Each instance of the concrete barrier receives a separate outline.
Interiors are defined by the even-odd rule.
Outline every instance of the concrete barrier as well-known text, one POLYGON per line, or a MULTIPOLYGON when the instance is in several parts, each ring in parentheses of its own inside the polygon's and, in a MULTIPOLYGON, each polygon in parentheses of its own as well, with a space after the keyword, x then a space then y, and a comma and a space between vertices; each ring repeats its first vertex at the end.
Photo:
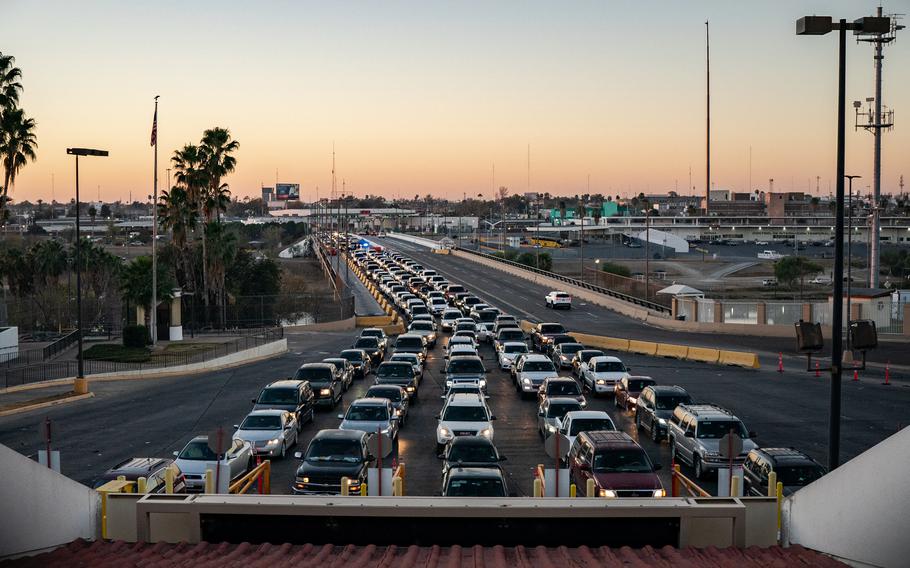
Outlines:
POLYGON ((526 333, 530 333, 534 328, 535 326, 536 325, 531 322, 527 320, 521 320, 519 326, 520 324, 520 328, 526 333))
POLYGON ((391 336, 403 334, 405 332, 405 328, 403 324, 399 323, 383 326, 383 329, 387 335, 391 336))
POLYGON ((393 324, 391 316, 356 316, 356 327, 382 327, 393 324))
POLYGON ((719 359, 720 353, 718 349, 698 347, 689 347, 688 350, 687 359, 691 361, 695 361, 716 364, 719 359))
POLYGON ((680 359, 686 359, 689 351, 689 346, 662 343, 658 343, 656 353, 658 357, 666 357, 680 359))
POLYGON ((618 351, 625 352, 629 351, 629 340, 625 339, 579 333, 571 333, 580 343, 593 348, 598 348, 613 351, 618 351))
POLYGON ((657 348, 658 344, 656 342, 652 342, 636 340, 630 340, 628 350, 633 353, 652 356, 655 356, 657 352, 657 348))
POLYGON ((719 363, 721 364, 730 365, 756 369, 760 368, 760 365, 757 354, 746 352, 720 350, 719 363))

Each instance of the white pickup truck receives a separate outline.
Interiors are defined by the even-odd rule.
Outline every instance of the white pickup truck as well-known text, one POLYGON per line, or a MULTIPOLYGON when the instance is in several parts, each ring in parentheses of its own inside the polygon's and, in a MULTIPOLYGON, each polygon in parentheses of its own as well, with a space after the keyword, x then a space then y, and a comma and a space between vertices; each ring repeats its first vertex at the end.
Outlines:
POLYGON ((545 297, 545 303, 547 308, 555 309, 560 308, 571 309, 572 305, 572 297, 566 292, 556 291, 552 291, 545 297))
POLYGON ((785 255, 773 250, 765 250, 757 254, 758 259, 773 260, 778 260, 783 259, 785 255))

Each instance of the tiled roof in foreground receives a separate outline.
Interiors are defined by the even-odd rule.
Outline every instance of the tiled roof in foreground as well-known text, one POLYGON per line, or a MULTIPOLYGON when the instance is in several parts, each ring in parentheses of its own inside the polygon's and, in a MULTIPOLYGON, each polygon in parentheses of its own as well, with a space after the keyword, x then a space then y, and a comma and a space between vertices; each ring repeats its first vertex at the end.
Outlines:
POLYGON ((542 567, 549 568, 580 567, 591 568, 652 566, 672 568, 752 567, 779 568, 794 566, 805 567, 844 567, 841 563, 819 553, 799 546, 760 548, 693 548, 677 549, 669 546, 658 549, 646 547, 640 549, 597 547, 490 547, 386 546, 294 545, 206 543, 192 544, 151 544, 78 540, 47 553, 0 563, 3 567, 125 567, 151 568, 158 567, 229 568, 275 568, 297 566, 314 566, 320 568, 420 567, 425 568, 509 568, 542 567))

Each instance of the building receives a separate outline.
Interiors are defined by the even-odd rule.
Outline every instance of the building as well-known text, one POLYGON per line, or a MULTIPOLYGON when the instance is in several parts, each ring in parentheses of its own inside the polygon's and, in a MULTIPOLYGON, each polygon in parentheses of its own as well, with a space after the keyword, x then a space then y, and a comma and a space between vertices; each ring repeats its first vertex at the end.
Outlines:
POLYGON ((802 218, 815 215, 815 207, 812 205, 810 196, 802 192, 770 192, 765 195, 766 213, 772 223, 778 221, 782 221, 789 218, 802 218))
POLYGON ((261 187, 261 198, 264 203, 268 203, 274 199, 274 187, 261 187))

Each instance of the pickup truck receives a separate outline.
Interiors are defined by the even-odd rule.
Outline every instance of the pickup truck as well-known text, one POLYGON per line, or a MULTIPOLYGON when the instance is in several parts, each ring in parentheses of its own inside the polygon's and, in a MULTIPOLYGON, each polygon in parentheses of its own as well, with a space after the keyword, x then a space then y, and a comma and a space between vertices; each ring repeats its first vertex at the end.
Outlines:
POLYGON ((758 253, 757 256, 758 259, 771 260, 778 260, 782 259, 785 255, 773 250, 765 250, 758 253))

